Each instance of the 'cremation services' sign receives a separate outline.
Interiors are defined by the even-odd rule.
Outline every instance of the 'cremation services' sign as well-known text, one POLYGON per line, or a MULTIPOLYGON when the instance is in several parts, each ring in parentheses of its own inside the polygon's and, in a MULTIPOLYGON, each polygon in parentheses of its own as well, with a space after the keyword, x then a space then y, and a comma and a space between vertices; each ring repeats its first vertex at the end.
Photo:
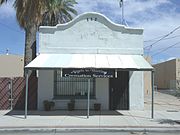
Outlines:
POLYGON ((91 78, 89 77, 102 78, 113 78, 114 76, 114 70, 100 69, 63 69, 62 72, 62 76, 65 77, 84 77, 91 78))

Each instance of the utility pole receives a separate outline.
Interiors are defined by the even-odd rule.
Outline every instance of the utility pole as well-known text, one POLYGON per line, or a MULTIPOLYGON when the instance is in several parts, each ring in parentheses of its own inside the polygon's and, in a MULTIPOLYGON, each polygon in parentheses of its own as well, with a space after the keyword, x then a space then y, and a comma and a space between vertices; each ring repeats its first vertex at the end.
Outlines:
POLYGON ((9 48, 7 48, 6 51, 6 55, 9 55, 9 48))
POLYGON ((124 22, 124 7, 123 0, 119 0, 119 6, 121 9, 122 14, 121 17, 121 23, 123 26, 124 22))

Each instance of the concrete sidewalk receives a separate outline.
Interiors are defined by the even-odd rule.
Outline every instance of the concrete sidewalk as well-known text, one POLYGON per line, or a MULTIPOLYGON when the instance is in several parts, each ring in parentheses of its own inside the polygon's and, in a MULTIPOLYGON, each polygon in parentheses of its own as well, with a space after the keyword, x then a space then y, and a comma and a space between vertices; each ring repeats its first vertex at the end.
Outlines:
POLYGON ((90 111, 90 116, 87 120, 86 111, 52 111, 48 112, 42 111, 28 111, 28 115, 27 119, 24 119, 24 111, 0 111, 0 130, 30 129, 34 130, 51 129, 67 130, 68 129, 98 129, 105 130, 103 129, 122 130, 138 130, 136 129, 143 130, 173 130, 180 131, 180 100, 173 96, 156 92, 155 97, 155 114, 154 119, 151 119, 151 107, 150 96, 145 97, 145 110, 141 111, 100 111, 98 112, 94 111, 90 111))

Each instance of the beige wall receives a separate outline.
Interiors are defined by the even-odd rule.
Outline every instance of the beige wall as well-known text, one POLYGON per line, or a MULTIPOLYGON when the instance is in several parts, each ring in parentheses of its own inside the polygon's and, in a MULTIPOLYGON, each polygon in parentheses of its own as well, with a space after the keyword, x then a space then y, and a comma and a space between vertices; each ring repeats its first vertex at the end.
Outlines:
POLYGON ((24 66, 24 63, 23 56, 13 55, 0 55, 0 77, 21 77, 23 76, 24 68, 23 70, 24 66))
POLYGON ((180 80, 180 58, 178 59, 176 59, 176 79, 179 80, 180 80))
POLYGON ((176 89, 179 89, 180 91, 180 58, 178 59, 176 59, 176 89))
POLYGON ((169 89, 170 87, 170 83, 172 80, 176 80, 176 59, 175 59, 168 61, 154 65, 153 66, 155 69, 155 85, 159 86, 158 87, 158 88, 163 89, 169 89))
MULTIPOLYGON (((149 71, 144 71, 144 93, 145 95, 150 94, 151 94, 152 89, 151 80, 151 72, 149 71)), ((144 56, 144 57, 147 61, 148 62, 151 64, 151 57, 147 56, 144 56)))

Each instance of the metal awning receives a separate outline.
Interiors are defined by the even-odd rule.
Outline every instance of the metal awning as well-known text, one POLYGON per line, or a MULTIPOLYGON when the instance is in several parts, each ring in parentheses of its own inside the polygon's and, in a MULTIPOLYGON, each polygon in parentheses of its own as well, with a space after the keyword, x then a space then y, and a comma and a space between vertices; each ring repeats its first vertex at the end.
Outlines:
POLYGON ((30 63, 24 68, 29 69, 50 69, 69 68, 94 68, 113 69, 136 70, 149 71, 153 70, 153 67, 145 60, 143 56, 139 55, 126 55, 108 54, 41 54, 38 56, 30 63))

